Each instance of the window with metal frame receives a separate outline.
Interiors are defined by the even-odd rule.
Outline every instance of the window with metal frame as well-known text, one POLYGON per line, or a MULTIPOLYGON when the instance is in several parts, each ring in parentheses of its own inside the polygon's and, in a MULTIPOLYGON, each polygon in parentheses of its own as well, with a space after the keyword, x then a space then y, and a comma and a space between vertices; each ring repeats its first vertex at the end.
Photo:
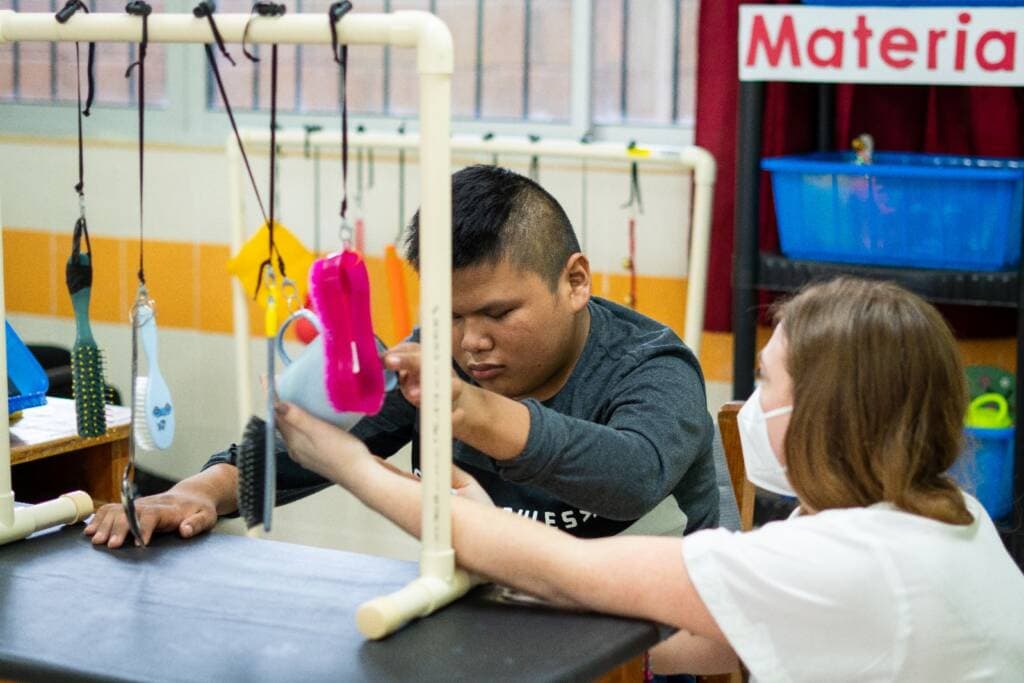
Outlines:
MULTIPOLYGON (((76 100, 75 47, 73 43, 26 43, 0 44, 0 101, 24 104, 72 103, 76 100)), ((126 79, 125 72, 129 64, 136 60, 137 44, 98 43, 96 49, 95 73, 96 77, 95 104, 109 106, 130 106, 135 104, 137 90, 135 69, 126 79)), ((160 107, 166 103, 165 71, 166 51, 162 44, 151 44, 147 50, 146 73, 147 106, 160 107)), ((11 9, 16 11, 55 13, 64 5, 65 0, 0 0, 0 9, 11 9)), ((90 12, 124 12, 125 0, 87 0, 90 12)), ((86 43, 80 46, 84 98, 85 85, 86 43)), ((164 0, 148 0, 155 13, 165 10, 164 0)))
MULTIPOLYGON (((455 71, 453 75, 453 115, 457 120, 568 123, 572 114, 573 43, 573 0, 359 0, 353 12, 383 12, 410 9, 433 11, 448 23, 455 43, 455 71)), ((587 0, 591 2, 589 40, 592 113, 587 117, 593 125, 691 125, 695 90, 696 35, 699 0, 587 0)), ((354 114, 402 118, 416 112, 415 54, 383 47, 354 46, 350 48, 349 105, 354 114)), ((327 47, 280 47, 279 70, 293 74, 291 81, 279 80, 279 106, 286 111, 332 114, 337 108, 337 71, 327 47)), ((269 64, 263 59, 257 64, 225 69, 225 86, 237 108, 266 109, 269 93, 269 64)), ((295 0, 296 11, 325 13, 331 0, 295 0)), ((222 11, 247 11, 248 0, 222 0, 222 11)), ((207 104, 213 109, 222 106, 209 84, 207 104)))
MULTIPOLYGON (((412 9, 434 11, 450 26, 455 46, 452 103, 455 130, 576 137, 593 130, 598 138, 627 140, 636 137, 650 143, 684 144, 691 141, 696 84, 696 43, 699 0, 355 0, 356 12, 386 12, 412 9)), ((39 105, 64 105, 75 100, 74 45, 20 43, 0 45, 0 107, 30 105, 10 112, 8 125, 61 133, 59 129, 37 125, 39 105)), ((186 48, 175 49, 172 63, 167 45, 151 44, 147 61, 147 106, 173 108, 178 112, 156 126, 154 135, 177 139, 200 136, 217 139, 210 125, 222 106, 200 52, 184 58, 186 48)), ((354 46, 350 48, 349 105, 355 120, 369 123, 413 119, 418 105, 414 52, 377 46, 354 46)), ((279 50, 279 107, 285 122, 335 116, 338 109, 338 69, 327 46, 281 46, 279 50)), ((231 102, 243 121, 269 108, 269 58, 253 64, 244 58, 238 45, 228 45, 237 67, 218 57, 231 102)), ((124 70, 135 57, 136 44, 100 44, 97 53, 97 104, 115 109, 131 107, 135 97, 134 78, 124 79, 124 70)), ((0 0, 0 7, 29 12, 55 12, 64 0, 0 0)), ((288 12, 326 13, 331 0, 287 0, 288 12)), ((155 11, 188 11, 193 0, 151 0, 155 11)), ((250 12, 252 0, 219 0, 218 12, 250 12)), ((125 0, 87 0, 94 11, 122 12, 125 0)))

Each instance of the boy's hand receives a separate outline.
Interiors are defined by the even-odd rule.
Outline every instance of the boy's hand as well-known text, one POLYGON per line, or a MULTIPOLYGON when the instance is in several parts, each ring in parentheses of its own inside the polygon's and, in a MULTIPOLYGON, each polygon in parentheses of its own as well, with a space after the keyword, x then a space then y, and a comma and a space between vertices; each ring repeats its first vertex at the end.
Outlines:
MULTIPOLYGON (((184 538, 189 538, 212 528, 218 519, 215 502, 197 493, 172 490, 164 493, 139 498, 134 502, 140 530, 143 536, 141 543, 147 546, 154 532, 167 532, 176 531, 184 538)), ((103 506, 97 511, 84 530, 85 535, 90 536, 94 545, 106 545, 110 548, 118 548, 131 537, 127 517, 122 504, 111 503, 103 506)))
MULTIPOLYGON (((396 372, 398 376, 400 388, 406 400, 415 406, 419 407, 422 393, 421 384, 421 345, 413 342, 403 342, 389 349, 384 357, 385 367, 396 372)), ((465 383, 452 372, 452 396, 453 406, 457 408, 465 383)))
MULTIPOLYGON (((507 460, 517 457, 524 449, 529 433, 530 424, 529 409, 522 403, 461 380, 452 370, 452 436, 497 460, 507 460)), ((390 349, 384 356, 385 367, 397 372, 401 391, 406 399, 418 409, 422 395, 421 376, 421 355, 420 344, 405 342, 390 349)))

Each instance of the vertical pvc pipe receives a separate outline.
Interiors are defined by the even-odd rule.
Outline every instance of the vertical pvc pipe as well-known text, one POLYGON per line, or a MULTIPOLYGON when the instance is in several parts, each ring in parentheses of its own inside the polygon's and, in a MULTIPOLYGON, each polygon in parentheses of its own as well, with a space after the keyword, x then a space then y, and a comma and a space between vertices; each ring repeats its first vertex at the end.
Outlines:
POLYGON ((421 228, 419 245, 421 286, 420 322, 422 351, 421 385, 423 389, 420 410, 420 454, 424 495, 422 526, 421 575, 449 579, 454 570, 454 552, 451 546, 450 498, 452 429, 451 420, 451 241, 450 111, 451 83, 450 73, 421 73, 420 85, 421 165, 421 228))
MULTIPOLYGON (((8 396, 7 383, 2 381, 0 388, 0 526, 9 527, 13 525, 14 519, 14 494, 12 489, 9 426, 9 417, 7 409, 8 396)), ((0 375, 7 377, 6 338, 6 329, 4 329, 0 339, 0 375)), ((6 320, 5 300, 3 279, 0 277, 0 320, 6 320)), ((2 213, 0 213, 0 269, 3 263, 3 230, 2 213)))
MULTIPOLYGON (((249 316, 246 293, 238 278, 232 278, 233 333, 236 377, 237 412, 239 433, 244 430, 251 410, 251 352, 249 340, 249 316)), ((242 247, 244 240, 244 202, 241 189, 241 158, 234 135, 229 135, 226 144, 227 170, 229 208, 231 216, 231 254, 237 254, 242 247)))
POLYGON ((714 186, 716 181, 716 162, 710 153, 700 147, 688 147, 680 153, 683 164, 693 169, 693 204, 691 214, 691 233, 688 273, 687 300, 684 328, 684 341, 699 358, 705 316, 706 296, 714 186))

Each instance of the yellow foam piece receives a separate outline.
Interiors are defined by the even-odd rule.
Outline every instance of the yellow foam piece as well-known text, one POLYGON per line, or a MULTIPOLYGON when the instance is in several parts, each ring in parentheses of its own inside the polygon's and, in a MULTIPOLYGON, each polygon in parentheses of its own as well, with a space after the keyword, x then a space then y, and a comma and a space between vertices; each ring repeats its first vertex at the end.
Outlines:
MULTIPOLYGON (((296 284, 299 307, 304 302, 308 287, 308 273, 316 256, 305 247, 295 235, 279 222, 275 221, 274 239, 275 245, 285 264, 287 276, 296 284)), ((227 261, 227 270, 238 279, 251 298, 256 291, 260 266, 268 257, 268 227, 265 222, 246 242, 238 253, 227 261)), ((265 285, 261 285, 258 290, 257 302, 261 308, 266 307, 269 290, 265 285)), ((287 318, 288 310, 283 296, 278 296, 276 309, 279 316, 287 318)), ((272 261, 276 273, 278 266, 276 253, 272 261)), ((277 283, 280 291, 281 277, 277 272, 277 283)))

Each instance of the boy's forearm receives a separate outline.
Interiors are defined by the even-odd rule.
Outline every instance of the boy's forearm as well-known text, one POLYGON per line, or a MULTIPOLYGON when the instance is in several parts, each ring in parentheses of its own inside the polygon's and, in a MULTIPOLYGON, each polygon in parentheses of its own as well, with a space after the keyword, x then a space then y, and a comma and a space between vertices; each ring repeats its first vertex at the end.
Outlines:
POLYGON ((453 412, 453 437, 497 460, 511 460, 518 456, 526 446, 530 428, 530 410, 520 402, 472 385, 465 385, 462 390, 453 412))
POLYGON ((236 466, 226 463, 219 463, 179 482, 171 489, 205 497, 213 503, 218 515, 229 514, 237 510, 237 490, 238 472, 236 466))

